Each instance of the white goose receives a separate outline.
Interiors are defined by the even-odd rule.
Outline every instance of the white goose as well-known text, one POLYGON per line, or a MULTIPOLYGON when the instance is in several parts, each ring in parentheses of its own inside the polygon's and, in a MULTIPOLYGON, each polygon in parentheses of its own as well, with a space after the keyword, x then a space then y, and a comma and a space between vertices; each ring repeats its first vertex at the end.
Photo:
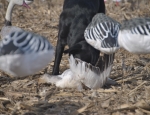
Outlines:
POLYGON ((104 83, 111 83, 115 84, 116 82, 112 81, 114 80, 109 79, 110 71, 111 73, 112 63, 113 59, 111 58, 109 59, 108 64, 105 65, 104 70, 102 72, 98 67, 92 66, 92 65, 80 60, 81 59, 74 59, 72 55, 71 55, 69 59, 70 69, 68 69, 65 71, 60 75, 50 75, 46 74, 42 76, 39 80, 41 82, 52 83, 56 85, 57 87, 66 88, 78 88, 76 89, 81 90, 83 89, 82 84, 83 84, 89 88, 92 89, 97 89, 102 87, 106 84, 104 83), (105 68, 106 67, 107 65, 107 68, 105 68))
POLYGON ((118 40, 118 35, 120 27, 120 24, 116 21, 102 13, 99 13, 93 17, 92 21, 88 26, 85 31, 84 36, 87 42, 88 43, 95 48, 106 54, 112 54, 116 52, 119 48, 118 42, 117 38, 118 40))
POLYGON ((37 35, 33 33, 27 32, 23 30, 20 28, 13 26, 11 26, 11 20, 12 10, 15 4, 24 6, 28 7, 30 6, 26 5, 33 2, 33 0, 7 0, 9 1, 9 5, 7 9, 5 25, 2 29, 1 34, 2 38, 3 38, 1 42, 0 43, 0 69, 7 73, 8 74, 14 77, 22 77, 30 75, 32 75, 45 67, 53 60, 54 56, 54 50, 52 46, 47 39, 39 35, 37 35))
POLYGON ((5 25, 2 27, 1 32, 1 37, 2 39, 7 35, 13 31, 17 31, 22 30, 22 29, 18 27, 12 26, 11 22, 12 16, 12 12, 15 5, 21 5, 26 7, 29 8, 28 4, 30 4, 34 1, 32 0, 7 0, 9 3, 6 13, 5 18, 5 25))
POLYGON ((149 54, 150 52, 150 18, 134 18, 136 19, 132 19, 127 21, 123 21, 121 29, 118 36, 118 40, 119 46, 123 48, 132 53, 137 54, 149 54))

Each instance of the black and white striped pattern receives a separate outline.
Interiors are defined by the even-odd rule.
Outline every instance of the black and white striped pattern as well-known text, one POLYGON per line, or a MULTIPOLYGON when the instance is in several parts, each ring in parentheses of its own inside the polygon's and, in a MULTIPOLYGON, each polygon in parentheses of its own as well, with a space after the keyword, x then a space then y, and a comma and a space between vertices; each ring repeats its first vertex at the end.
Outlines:
POLYGON ((0 43, 0 69, 6 73, 14 77, 22 77, 35 74, 36 73, 47 66, 53 59, 54 57, 54 49, 50 43, 47 39, 39 35, 37 35, 33 33, 25 31, 21 30, 23 31, 15 31, 6 36, 0 43))
POLYGON ((109 78, 111 72, 113 60, 110 55, 110 59, 108 60, 108 64, 104 65, 104 70, 100 70, 100 68, 98 67, 92 66, 92 65, 81 60, 76 58, 73 58, 72 54, 69 59, 70 68, 73 73, 73 74, 76 78, 75 77, 76 81, 83 83, 86 86, 92 89, 97 89, 103 86, 106 82, 107 78, 109 78))
POLYGON ((120 24, 116 21, 102 13, 98 13, 100 14, 95 15, 92 20, 92 21, 88 26, 85 31, 84 35, 87 42, 95 48, 105 53, 111 54, 112 53, 116 52, 118 49, 119 48, 117 40, 120 27, 120 24))
POLYGON ((23 54, 36 53, 44 51, 47 51, 53 49, 52 45, 50 44, 48 40, 43 37, 30 32, 25 31, 21 30, 23 31, 15 31, 11 33, 8 35, 3 39, 2 40, 0 44, 0 57, 1 55, 14 54, 23 54))
POLYGON ((132 34, 146 35, 150 35, 150 18, 134 18, 136 19, 132 19, 127 21, 123 21, 122 25, 121 30, 130 30, 132 34))
POLYGON ((121 29, 119 33, 118 40, 119 46, 123 48, 132 53, 137 54, 149 54, 150 52, 150 44, 149 46, 150 42, 150 18, 135 18, 127 21, 123 21, 122 24, 121 29))

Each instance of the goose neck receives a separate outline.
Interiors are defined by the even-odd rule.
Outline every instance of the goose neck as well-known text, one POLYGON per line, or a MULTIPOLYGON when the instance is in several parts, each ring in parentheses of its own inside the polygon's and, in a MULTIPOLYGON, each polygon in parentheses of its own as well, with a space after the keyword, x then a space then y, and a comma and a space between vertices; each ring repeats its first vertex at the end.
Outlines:
POLYGON ((10 1, 10 2, 7 9, 5 19, 5 25, 7 26, 11 26, 11 23, 12 11, 15 4, 14 3, 10 1))

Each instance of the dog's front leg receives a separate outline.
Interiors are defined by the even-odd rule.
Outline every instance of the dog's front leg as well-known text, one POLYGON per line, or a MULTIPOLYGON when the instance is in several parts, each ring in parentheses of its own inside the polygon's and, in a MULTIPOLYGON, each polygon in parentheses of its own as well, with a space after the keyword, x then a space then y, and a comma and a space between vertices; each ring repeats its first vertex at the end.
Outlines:
POLYGON ((98 13, 104 13, 104 15, 106 11, 105 10, 105 4, 104 0, 99 0, 99 9, 98 13))
POLYGON ((58 75, 59 73, 59 67, 61 60, 64 49, 65 45, 62 44, 60 40, 58 40, 57 43, 55 56, 55 60, 52 74, 54 75, 58 75))
POLYGON ((55 56, 55 60, 52 74, 54 75, 58 75, 59 73, 59 67, 62 57, 64 50, 64 48, 67 42, 67 39, 69 31, 69 26, 65 26, 66 23, 65 22, 62 17, 61 17, 59 25, 59 31, 57 43, 55 56))

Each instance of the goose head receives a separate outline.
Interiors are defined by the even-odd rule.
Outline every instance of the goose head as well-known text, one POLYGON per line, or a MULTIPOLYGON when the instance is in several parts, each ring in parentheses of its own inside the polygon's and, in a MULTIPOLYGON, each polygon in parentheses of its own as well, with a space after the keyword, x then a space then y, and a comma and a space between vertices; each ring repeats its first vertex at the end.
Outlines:
POLYGON ((25 7, 29 8, 28 4, 30 4, 34 1, 32 0, 7 0, 8 2, 13 4, 25 6, 25 7))
POLYGON ((24 6, 27 8, 29 8, 31 7, 27 6, 33 2, 33 0, 7 0, 9 3, 6 13, 5 18, 5 26, 11 26, 11 20, 13 8, 15 5, 24 6))

